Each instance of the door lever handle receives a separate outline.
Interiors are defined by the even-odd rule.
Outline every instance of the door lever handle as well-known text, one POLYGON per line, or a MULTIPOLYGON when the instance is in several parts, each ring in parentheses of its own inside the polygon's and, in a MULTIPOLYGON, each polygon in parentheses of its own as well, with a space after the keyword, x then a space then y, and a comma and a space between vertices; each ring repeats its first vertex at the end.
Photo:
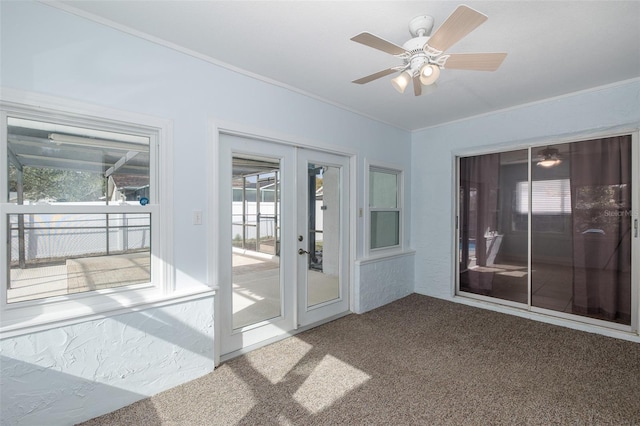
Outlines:
POLYGON ((301 248, 298 251, 298 253, 299 255, 310 254, 310 252, 305 250, 301 248))
POLYGON ((638 238, 638 219, 636 219, 638 218, 634 219, 635 238, 638 238))

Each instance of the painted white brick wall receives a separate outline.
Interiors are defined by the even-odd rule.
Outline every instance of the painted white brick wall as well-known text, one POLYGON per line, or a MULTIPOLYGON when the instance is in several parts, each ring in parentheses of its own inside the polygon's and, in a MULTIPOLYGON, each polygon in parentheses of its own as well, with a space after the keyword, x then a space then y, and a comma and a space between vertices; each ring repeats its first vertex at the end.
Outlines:
POLYGON ((355 262, 356 287, 359 291, 355 298, 355 313, 363 313, 394 301, 413 293, 414 289, 415 252, 407 251, 400 254, 386 257, 365 259, 359 260, 355 262))
POLYGON ((69 425, 98 416, 211 372, 214 367, 213 352, 213 297, 114 316, 6 339, 0 341, 0 415, 2 425, 69 425))

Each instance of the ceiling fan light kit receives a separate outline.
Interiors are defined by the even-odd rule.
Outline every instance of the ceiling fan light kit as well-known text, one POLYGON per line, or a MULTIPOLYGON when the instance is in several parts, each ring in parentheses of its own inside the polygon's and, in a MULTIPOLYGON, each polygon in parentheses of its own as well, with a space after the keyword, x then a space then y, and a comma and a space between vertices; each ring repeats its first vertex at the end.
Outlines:
POLYGON ((403 71, 400 75, 392 79, 391 82, 392 86, 400 93, 404 93, 406 88, 411 81, 413 77, 411 73, 407 71, 403 71))
POLYGON ((415 96, 422 94, 421 85, 430 85, 436 82, 440 75, 441 69, 460 69, 484 71, 495 71, 501 64, 506 57, 506 53, 443 54, 446 50, 487 20, 487 16, 461 4, 436 31, 433 35, 429 36, 433 27, 434 20, 431 16, 425 15, 418 16, 412 19, 409 24, 409 32, 414 37, 400 46, 367 32, 361 33, 351 38, 351 40, 393 55, 404 61, 402 65, 387 69, 353 81, 357 84, 364 84, 395 72, 400 71, 400 75, 391 80, 392 85, 398 92, 403 93, 411 80, 413 80, 415 96))
POLYGON ((558 149, 548 147, 538 152, 538 161, 536 165, 539 167, 548 168, 554 167, 561 164, 562 160, 560 157, 558 149))
POLYGON ((436 82, 440 75, 440 70, 439 66, 432 64, 425 64, 420 70, 420 82, 424 85, 430 85, 436 82))

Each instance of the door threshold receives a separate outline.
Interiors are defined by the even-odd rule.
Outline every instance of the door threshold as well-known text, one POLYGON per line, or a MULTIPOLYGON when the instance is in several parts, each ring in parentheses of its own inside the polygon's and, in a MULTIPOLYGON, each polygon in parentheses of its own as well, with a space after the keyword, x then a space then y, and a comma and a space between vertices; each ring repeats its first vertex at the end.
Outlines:
MULTIPOLYGON (((279 341, 311 329, 328 323, 351 314, 352 314, 351 310, 327 318, 308 325, 298 327, 297 329, 278 335, 260 342, 220 356, 220 365, 225 362, 237 357, 244 355, 252 351, 279 341)), ((219 365, 215 367, 218 368, 219 365)))

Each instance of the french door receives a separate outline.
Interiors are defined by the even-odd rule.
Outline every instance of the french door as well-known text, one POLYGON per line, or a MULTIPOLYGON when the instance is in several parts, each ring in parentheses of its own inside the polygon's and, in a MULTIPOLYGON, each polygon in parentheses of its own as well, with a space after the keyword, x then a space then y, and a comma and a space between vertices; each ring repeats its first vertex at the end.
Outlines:
POLYGON ((458 243, 458 292, 471 297, 485 298, 543 313, 631 331, 638 331, 638 308, 640 240, 638 233, 639 183, 638 172, 638 143, 636 134, 631 134, 459 158, 458 243))
POLYGON ((289 334, 302 327, 306 327, 349 312, 349 286, 348 282, 349 246, 348 202, 349 198, 349 159, 339 155, 222 133, 219 140, 220 196, 220 237, 217 244, 219 253, 219 320, 222 356, 242 352, 289 334))

